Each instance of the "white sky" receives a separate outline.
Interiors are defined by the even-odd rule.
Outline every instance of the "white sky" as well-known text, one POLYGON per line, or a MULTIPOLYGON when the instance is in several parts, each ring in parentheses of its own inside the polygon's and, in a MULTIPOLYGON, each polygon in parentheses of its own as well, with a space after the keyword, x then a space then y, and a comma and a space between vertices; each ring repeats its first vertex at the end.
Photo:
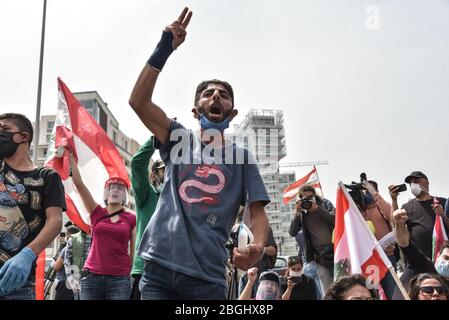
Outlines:
MULTIPOLYGON (((282 162, 328 160, 330 165, 317 167, 325 196, 335 202, 336 182, 358 180, 360 172, 366 172, 369 178, 379 182, 382 195, 387 196, 386 185, 401 183, 412 170, 420 170, 429 176, 431 194, 449 197, 449 163, 448 159, 449 135, 449 0, 372 0, 368 1, 348 0, 193 0, 189 1, 139 0, 118 1, 114 0, 48 0, 41 116, 56 113, 57 95, 56 77, 61 76, 72 92, 96 90, 105 101, 120 123, 121 130, 141 143, 149 137, 149 133, 128 105, 128 98, 138 74, 154 48, 165 25, 175 20, 184 6, 189 6, 194 14, 188 29, 188 39, 170 58, 159 78, 154 98, 170 117, 176 117, 189 128, 198 126, 190 114, 196 85, 203 79, 217 78, 229 81, 234 86, 236 107, 240 112, 237 123, 250 108, 283 109, 285 118, 288 156, 282 162), (379 29, 368 29, 367 24, 374 17, 365 11, 372 5, 379 9, 379 29)), ((42 9, 42 0, 0 0, 0 112, 20 112, 35 120, 42 9)), ((299 178, 312 168, 302 167, 297 170, 299 178)), ((400 202, 406 202, 412 194, 408 191, 400 197, 400 202)))

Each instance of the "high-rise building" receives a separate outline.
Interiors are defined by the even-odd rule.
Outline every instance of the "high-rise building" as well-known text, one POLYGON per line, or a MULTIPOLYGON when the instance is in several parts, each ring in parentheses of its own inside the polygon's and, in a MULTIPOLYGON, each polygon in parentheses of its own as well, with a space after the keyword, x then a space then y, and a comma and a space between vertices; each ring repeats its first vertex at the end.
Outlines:
POLYGON ((291 218, 292 217, 291 204, 285 206, 282 201, 282 192, 287 184, 295 181, 295 173, 284 174, 280 174, 279 169, 278 162, 286 156, 286 147, 283 112, 279 110, 267 110, 251 109, 240 124, 234 126, 234 132, 227 137, 232 137, 234 142, 250 150, 255 157, 266 188, 272 202, 265 209, 276 241, 278 245, 278 255, 292 255, 296 253, 296 243, 294 238, 290 237, 288 232, 291 218))

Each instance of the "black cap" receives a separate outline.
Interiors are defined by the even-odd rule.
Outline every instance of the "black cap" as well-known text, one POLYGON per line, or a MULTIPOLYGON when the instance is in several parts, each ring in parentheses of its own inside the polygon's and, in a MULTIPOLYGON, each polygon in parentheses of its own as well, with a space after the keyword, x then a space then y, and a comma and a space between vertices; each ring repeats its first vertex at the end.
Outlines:
POLYGON ((425 175, 420 171, 414 171, 406 177, 405 180, 406 183, 410 183, 410 180, 413 178, 424 178, 428 180, 427 176, 425 175))
POLYGON ((157 169, 164 168, 165 166, 162 160, 157 160, 153 163, 152 168, 152 172, 156 171, 157 169))
POLYGON ((259 281, 268 280, 276 282, 278 285, 280 281, 279 276, 276 272, 272 271, 265 271, 260 274, 259 281))

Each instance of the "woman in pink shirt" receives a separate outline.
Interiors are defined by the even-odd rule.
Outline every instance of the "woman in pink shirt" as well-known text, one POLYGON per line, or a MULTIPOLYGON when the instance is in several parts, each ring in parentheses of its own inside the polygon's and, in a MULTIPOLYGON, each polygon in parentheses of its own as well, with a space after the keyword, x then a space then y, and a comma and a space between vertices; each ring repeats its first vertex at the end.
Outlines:
POLYGON ((76 163, 71 155, 72 178, 86 208, 90 214, 92 230, 92 241, 91 248, 83 269, 88 271, 88 275, 80 280, 81 289, 80 294, 81 300, 125 300, 129 299, 131 287, 130 276, 136 237, 136 216, 124 210, 124 206, 127 202, 128 188, 127 182, 118 177, 109 178, 105 183, 104 196, 106 208, 101 207, 93 198, 82 179, 76 163))

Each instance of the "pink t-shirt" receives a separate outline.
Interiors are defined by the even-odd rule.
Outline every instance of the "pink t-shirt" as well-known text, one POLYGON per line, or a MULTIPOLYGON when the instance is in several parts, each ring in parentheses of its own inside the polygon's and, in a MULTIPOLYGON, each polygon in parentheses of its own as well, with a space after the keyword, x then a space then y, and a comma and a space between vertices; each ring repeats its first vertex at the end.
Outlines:
POLYGON ((103 275, 124 276, 129 276, 131 271, 131 264, 130 257, 128 253, 128 244, 131 238, 131 233, 136 224, 136 219, 135 215, 125 211, 118 215, 119 218, 114 224, 110 218, 99 220, 108 214, 107 210, 98 205, 91 214, 91 221, 93 228, 92 232, 93 234, 92 242, 88 257, 85 263, 84 268, 94 273, 103 275))

